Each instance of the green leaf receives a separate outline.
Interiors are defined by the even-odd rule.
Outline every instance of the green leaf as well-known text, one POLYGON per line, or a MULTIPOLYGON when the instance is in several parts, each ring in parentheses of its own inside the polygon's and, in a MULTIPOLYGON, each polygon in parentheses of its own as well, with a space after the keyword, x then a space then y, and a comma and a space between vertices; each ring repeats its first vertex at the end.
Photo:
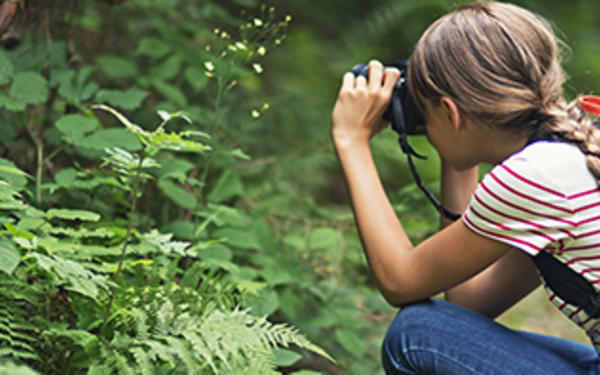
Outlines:
POLYGON ((207 197, 210 202, 216 203, 220 203, 224 201, 228 200, 243 194, 244 189, 238 174, 234 171, 228 169, 222 173, 215 185, 210 192, 207 197))
POLYGON ((0 93, 0 107, 2 107, 9 111, 14 112, 22 111, 26 109, 26 104, 15 100, 7 96, 3 93, 0 93))
POLYGON ((208 76, 206 75, 205 70, 200 69, 192 67, 190 67, 185 70, 184 75, 186 79, 193 89, 197 91, 202 91, 206 87, 210 80, 208 76))
POLYGON ((115 78, 133 78, 138 74, 138 70, 135 64, 128 60, 117 56, 111 55, 104 55, 97 58, 96 61, 100 68, 109 76, 115 78))
POLYGON ((0 179, 4 180, 10 184, 16 191, 20 191, 26 186, 27 182, 27 178, 28 174, 20 170, 12 161, 0 157, 0 179))
POLYGON ((87 133, 89 133, 97 129, 99 124, 97 120, 89 117, 83 116, 79 114, 69 114, 58 119, 55 125, 66 137, 67 142, 71 143, 75 143, 87 133))
POLYGON ((1 85, 9 83, 14 71, 14 68, 11 62, 8 58, 4 53, 5 52, 0 52, 0 83, 1 85))
POLYGON ((170 101, 176 106, 181 108, 187 106, 187 99, 184 93, 177 87, 160 80, 153 80, 152 85, 160 94, 170 101))
POLYGON ((79 146, 97 150, 102 150, 109 148, 118 147, 130 151, 137 151, 141 149, 142 145, 139 140, 138 137, 126 129, 118 128, 112 128, 108 129, 101 129, 92 134, 87 136, 76 143, 79 146))
POLYGON ((275 358, 275 362, 277 366, 291 366, 301 358, 302 358, 302 355, 290 350, 278 348, 274 348, 273 351, 275 358))
POLYGON ((126 91, 116 90, 100 90, 96 95, 96 101, 102 103, 107 103, 113 106, 128 110, 136 109, 139 108, 143 101, 149 93, 146 91, 133 87, 126 91))
POLYGON ((156 58, 160 58, 164 56, 169 53, 171 49, 169 45, 161 40, 157 38, 151 37, 146 37, 141 40, 135 52, 136 55, 145 55, 156 58))
POLYGON ((196 196, 187 190, 176 184, 169 179, 165 178, 162 178, 158 181, 158 185, 161 190, 167 197, 180 206, 186 208, 190 209, 194 209, 197 205, 197 200, 196 196))
POLYGON ((181 68, 182 62, 181 56, 177 55, 172 55, 160 64, 156 65, 150 70, 149 75, 151 77, 159 79, 168 80, 175 78, 178 74, 181 68))
POLYGON ((334 336, 337 342, 346 350, 358 358, 362 358, 364 354, 364 344, 361 338, 355 333, 347 329, 336 329, 334 332, 334 336))
POLYGON ((337 230, 330 228, 318 228, 310 233, 309 240, 309 247, 317 249, 334 249, 338 247, 339 243, 340 235, 337 230))
POLYGON ((46 213, 46 217, 49 221, 54 218, 58 218, 68 220, 73 220, 90 221, 95 222, 100 220, 101 216, 94 212, 82 210, 62 209, 51 209, 46 213))
POLYGON ((58 85, 58 93, 63 97, 78 103, 90 99, 98 89, 98 85, 91 81, 92 76, 96 69, 94 66, 87 66, 76 72, 71 70, 61 71, 53 71, 51 78, 51 85, 58 85))
POLYGON ((5 238, 0 238, 0 270, 10 275, 14 270, 17 266, 20 260, 21 255, 19 251, 11 241, 5 238))
POLYGON ((48 94, 47 82, 46 82, 45 78, 38 73, 34 72, 23 72, 15 75, 10 88, 10 96, 17 101, 27 104, 37 104, 45 102, 48 94))

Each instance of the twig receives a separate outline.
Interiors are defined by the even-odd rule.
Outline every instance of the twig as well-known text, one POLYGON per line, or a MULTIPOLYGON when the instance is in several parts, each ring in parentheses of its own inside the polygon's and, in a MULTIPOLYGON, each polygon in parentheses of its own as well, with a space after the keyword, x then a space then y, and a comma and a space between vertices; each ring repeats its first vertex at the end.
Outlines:
MULTIPOLYGON (((133 190, 132 192, 133 196, 129 213, 128 224, 123 246, 116 272, 115 271, 114 282, 117 283, 121 272, 124 259, 133 227, 133 216, 135 212, 138 194, 140 179, 144 157, 141 155, 137 168, 133 190)), ((112 305, 116 291, 116 287, 111 290, 101 330, 101 332, 104 331, 112 305)))

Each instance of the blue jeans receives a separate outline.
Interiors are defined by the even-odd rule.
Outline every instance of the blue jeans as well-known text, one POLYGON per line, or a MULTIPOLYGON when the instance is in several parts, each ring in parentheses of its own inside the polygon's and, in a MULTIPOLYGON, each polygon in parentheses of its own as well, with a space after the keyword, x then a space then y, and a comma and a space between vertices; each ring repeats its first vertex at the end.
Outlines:
POLYGON ((463 375, 480 374, 508 375, 593 374, 600 374, 600 361, 596 352, 592 346, 554 337, 512 330, 484 316, 451 303, 436 299, 432 299, 406 306, 399 312, 388 330, 382 349, 383 366, 388 375, 409 374, 463 375))

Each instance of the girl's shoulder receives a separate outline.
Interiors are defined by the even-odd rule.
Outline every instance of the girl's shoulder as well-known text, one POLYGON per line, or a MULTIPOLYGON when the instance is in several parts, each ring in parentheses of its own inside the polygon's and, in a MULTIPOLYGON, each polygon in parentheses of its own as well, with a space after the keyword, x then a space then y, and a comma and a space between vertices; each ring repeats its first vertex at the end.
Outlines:
POLYGON ((592 188, 597 186, 596 180, 587 167, 585 156, 577 146, 566 142, 546 141, 538 141, 528 145, 508 158, 495 168, 532 181, 541 185, 557 189, 566 195, 579 191, 583 188, 588 187, 592 188))

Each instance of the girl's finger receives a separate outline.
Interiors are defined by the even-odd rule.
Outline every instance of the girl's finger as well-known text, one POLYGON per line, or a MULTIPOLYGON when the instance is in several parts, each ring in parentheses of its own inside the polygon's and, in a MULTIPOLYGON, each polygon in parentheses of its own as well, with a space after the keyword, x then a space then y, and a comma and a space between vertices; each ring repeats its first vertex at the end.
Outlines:
POLYGON ((344 74, 343 79, 341 90, 342 91, 346 91, 352 89, 354 85, 355 76, 352 72, 348 72, 344 74))
POLYGON ((391 90, 392 88, 396 83, 400 77, 401 73, 400 72, 397 68, 389 68, 385 70, 383 74, 384 74, 383 81, 384 79, 384 88, 389 89, 391 90))
POLYGON ((360 75, 355 79, 355 83, 354 87, 357 89, 366 89, 367 87, 367 80, 364 76, 360 75))
POLYGON ((383 66, 380 62, 376 60, 369 61, 369 88, 374 91, 380 89, 382 85, 383 66))

